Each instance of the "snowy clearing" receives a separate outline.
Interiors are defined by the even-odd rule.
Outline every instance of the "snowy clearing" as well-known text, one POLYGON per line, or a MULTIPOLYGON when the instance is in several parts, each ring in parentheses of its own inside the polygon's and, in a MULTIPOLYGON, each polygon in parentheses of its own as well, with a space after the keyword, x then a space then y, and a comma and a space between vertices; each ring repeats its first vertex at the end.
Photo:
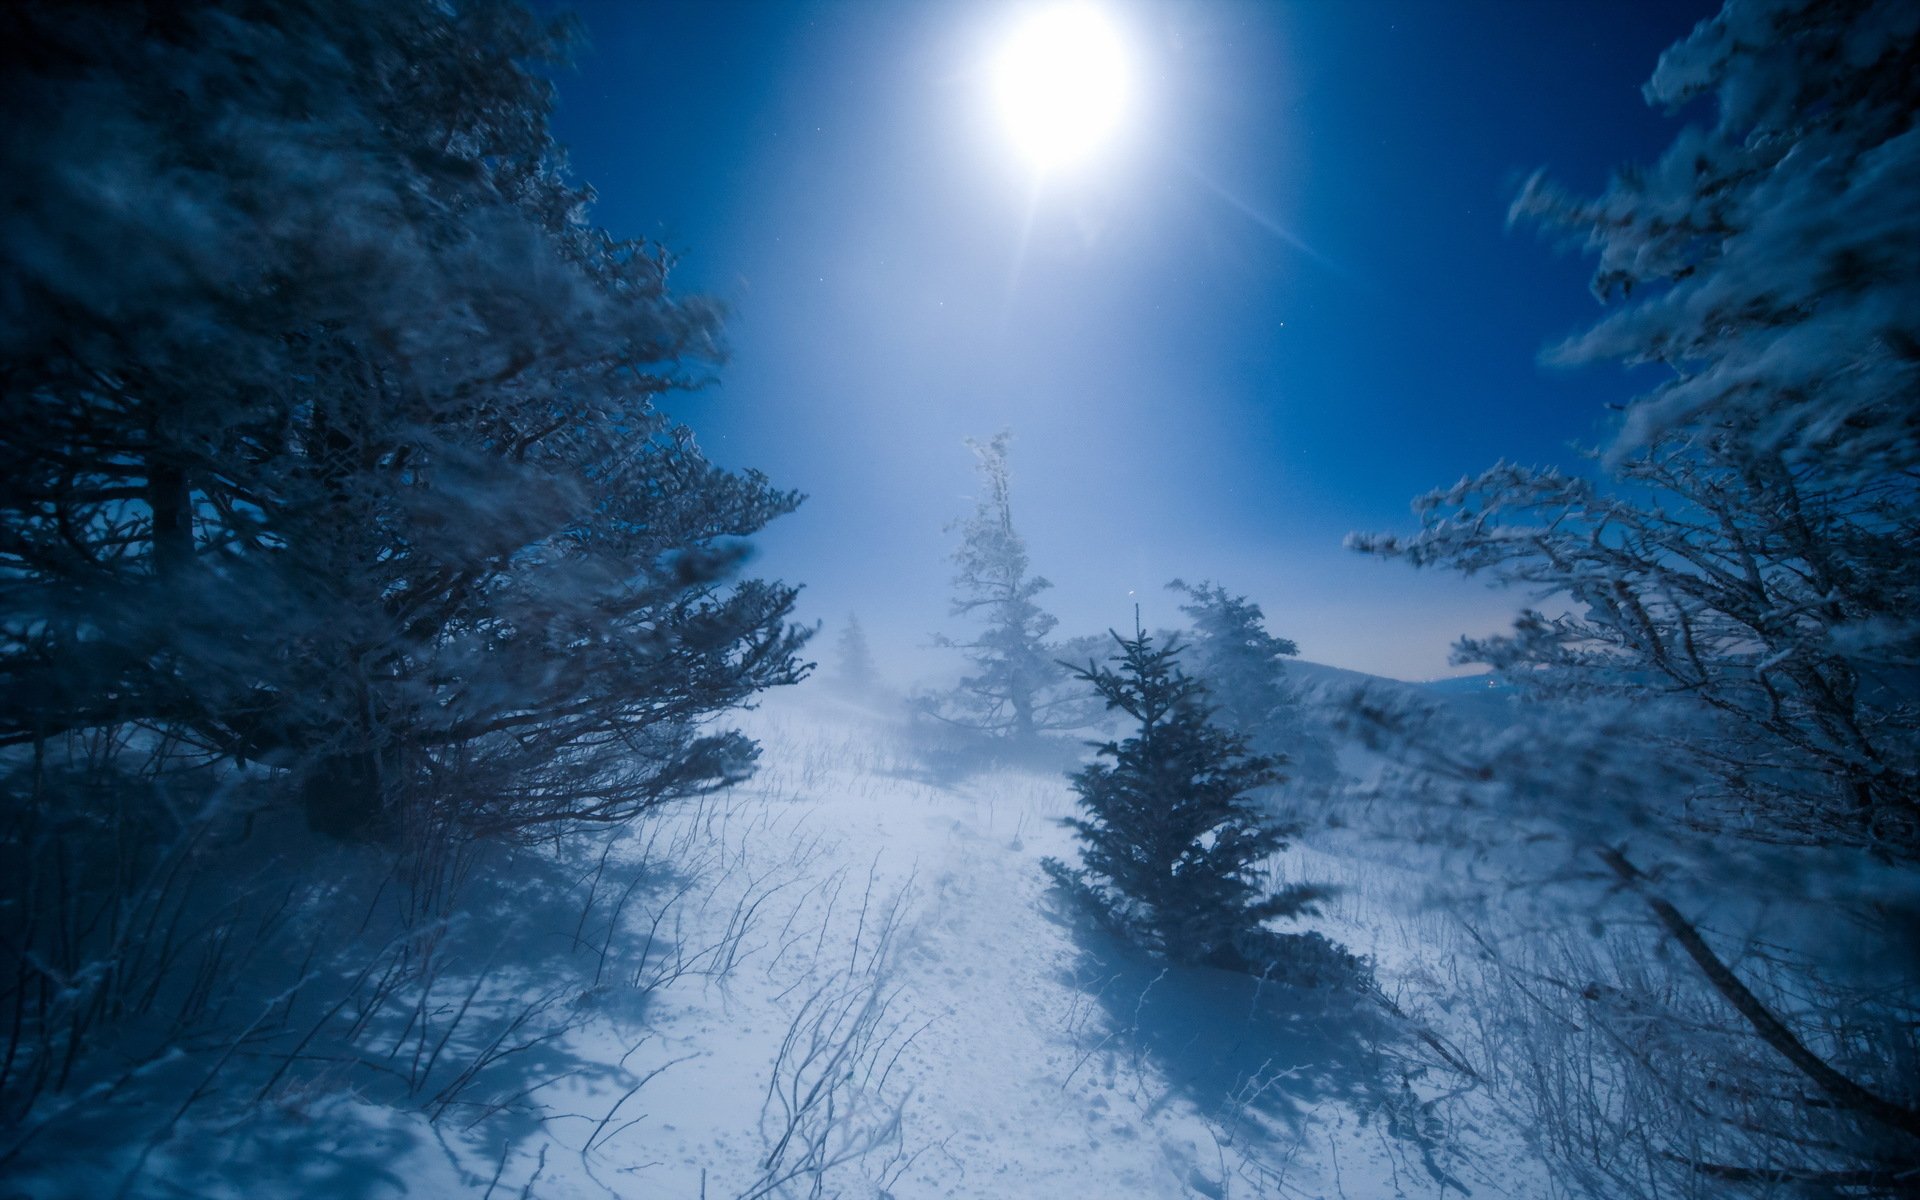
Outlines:
MULTIPOLYGON (((1005 767, 949 783, 930 780, 885 721, 809 689, 779 697, 746 719, 766 751, 751 782, 630 828, 582 886, 599 899, 575 931, 536 907, 518 920, 545 930, 493 931, 502 946, 529 946, 525 963, 499 962, 493 978, 529 981, 557 943, 577 978, 545 978, 583 1018, 550 1044, 488 1075, 473 1117, 375 1105, 318 1084, 236 1123, 182 1126, 148 1149, 136 1179, 123 1155, 85 1188, 203 1196, 877 1196, 1402 1197, 1544 1195, 1516 1141, 1478 1098, 1366 1006, 1207 969, 1167 969, 1081 927, 1058 906, 1037 863, 1073 849, 1059 822, 1074 800, 1062 775, 1005 767)), ((1369 917, 1366 896, 1347 894, 1327 930, 1382 963, 1385 990, 1416 1006, 1422 922, 1369 917)), ((1326 879, 1342 862, 1295 849, 1290 869, 1326 879)), ((54 1195, 77 1182, 72 1176, 26 1183, 30 1195, 54 1195)))

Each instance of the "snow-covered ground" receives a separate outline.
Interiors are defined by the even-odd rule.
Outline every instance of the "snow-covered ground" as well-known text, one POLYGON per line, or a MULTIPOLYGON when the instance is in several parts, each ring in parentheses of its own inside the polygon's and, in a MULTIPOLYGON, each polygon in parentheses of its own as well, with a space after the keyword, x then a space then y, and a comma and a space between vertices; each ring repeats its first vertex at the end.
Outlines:
MULTIPOLYGON (((481 994, 552 991, 552 1037, 494 1059, 450 1105, 388 1102, 349 1082, 280 1086, 241 1120, 218 1106, 88 1163, 46 1161, 11 1184, 29 1195, 107 1194, 215 1196, 858 1197, 1407 1197, 1547 1195, 1522 1142, 1485 1099, 1373 1006, 1208 970, 1167 970, 1080 926, 1052 900, 1038 861, 1074 849, 1059 821, 1074 803, 1064 774, 1008 767, 937 779, 889 720, 808 687, 775 696, 742 721, 765 746, 760 770, 748 784, 633 827, 573 879, 564 903, 481 905, 478 934, 501 954, 481 994)), ((1365 894, 1380 870, 1296 848, 1284 871, 1353 885, 1321 927, 1381 963, 1384 989, 1418 1011, 1422 973, 1444 968, 1417 913, 1392 913, 1365 894)), ((433 1006, 444 1026, 465 993, 456 989, 433 1006)))

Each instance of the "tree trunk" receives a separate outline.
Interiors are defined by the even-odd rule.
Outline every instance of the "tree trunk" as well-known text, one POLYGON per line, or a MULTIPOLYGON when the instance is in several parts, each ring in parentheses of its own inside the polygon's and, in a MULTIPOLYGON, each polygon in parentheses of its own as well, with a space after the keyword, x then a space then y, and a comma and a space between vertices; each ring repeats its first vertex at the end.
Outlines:
POLYGON ((1702 971, 1710 984, 1748 1023, 1758 1037, 1788 1061, 1837 1104, 1911 1136, 1920 1137, 1920 1112, 1885 1099, 1848 1077, 1811 1051, 1738 977, 1712 949, 1694 925, 1685 919, 1673 905, 1645 889, 1645 876, 1618 851, 1605 848, 1599 852, 1602 861, 1645 902, 1660 923, 1702 971))
POLYGON ((1010 699, 1014 712, 1014 719, 1012 735, 1015 740, 1022 742, 1032 741, 1035 735, 1032 696, 1026 692, 1016 690, 1011 694, 1010 699))
POLYGON ((147 475, 146 498, 151 514, 152 573, 163 579, 174 578, 191 563, 193 555, 193 535, 190 491, 184 471, 172 465, 150 460, 147 475))

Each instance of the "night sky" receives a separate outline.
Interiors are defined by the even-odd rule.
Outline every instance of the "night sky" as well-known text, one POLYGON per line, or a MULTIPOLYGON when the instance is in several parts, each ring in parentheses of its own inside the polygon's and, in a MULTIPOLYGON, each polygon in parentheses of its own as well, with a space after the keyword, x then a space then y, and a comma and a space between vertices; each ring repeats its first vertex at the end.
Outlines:
POLYGON ((902 674, 938 667, 928 635, 949 628, 945 524, 968 510, 974 476, 962 438, 1014 431, 1015 514, 1064 635, 1130 624, 1136 598, 1150 625, 1177 621, 1169 578, 1214 579, 1263 603, 1270 625, 1313 660, 1412 680, 1445 674, 1452 638, 1501 628, 1523 598, 1342 550, 1348 530, 1410 528, 1409 499, 1502 459, 1569 464, 1643 381, 1617 369, 1568 372, 1539 365, 1540 349, 1596 316, 1585 260, 1504 223, 1513 189, 1535 167, 1589 191, 1617 164, 1651 159, 1685 120, 1647 108, 1638 91, 1661 51, 1714 8, 1704 3, 1113 3, 1104 6, 1128 46, 1134 94, 1123 134, 1094 161, 1037 185, 993 110, 988 65, 1029 5, 866 3, 579 5, 591 44, 561 83, 557 135, 601 198, 593 217, 617 234, 653 237, 680 255, 679 284, 729 305, 729 359, 706 390, 668 402, 715 458, 809 493, 806 505, 762 534, 755 572, 805 583, 803 615, 835 625, 853 610, 902 674))

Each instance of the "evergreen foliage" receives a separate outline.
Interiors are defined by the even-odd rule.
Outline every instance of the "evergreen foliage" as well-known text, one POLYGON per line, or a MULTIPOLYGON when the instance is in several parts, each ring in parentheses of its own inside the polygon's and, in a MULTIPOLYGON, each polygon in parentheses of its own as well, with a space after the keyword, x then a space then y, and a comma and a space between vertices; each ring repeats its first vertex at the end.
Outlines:
POLYGON ((1579 1022, 1604 1056, 1589 1074, 1618 1082, 1568 1098, 1542 1088, 1543 1123, 1580 1132, 1557 1148, 1568 1171, 1605 1196, 1679 1196, 1738 1181, 1824 1195, 1908 1195, 1920 1169, 1914 878, 1920 859, 1920 621, 1920 272, 1920 132, 1920 19, 1899 0, 1733 0, 1663 55, 1644 94, 1671 109, 1710 97, 1709 120, 1685 127, 1655 163, 1621 169, 1598 196, 1581 196, 1537 176, 1514 202, 1513 219, 1543 225, 1597 256, 1592 289, 1611 312, 1549 353, 1563 363, 1660 364, 1662 381, 1624 406, 1616 438, 1579 474, 1502 463, 1415 501, 1422 528, 1411 536, 1355 536, 1357 549, 1520 585, 1554 604, 1525 613, 1508 636, 1462 640, 1456 660, 1491 663, 1540 703, 1526 715, 1563 724, 1531 764, 1516 739, 1465 771, 1458 745, 1443 750, 1457 785, 1503 791, 1502 825, 1531 829, 1529 859, 1541 857, 1551 830, 1581 855, 1560 882, 1600 867, 1614 892, 1576 900, 1568 923, 1596 930, 1613 895, 1634 903, 1608 950, 1623 965, 1603 990, 1587 957, 1547 938, 1510 951, 1532 978, 1595 1001, 1579 1022), (1649 949, 1639 928, 1649 919, 1665 941, 1649 949))
POLYGON ((1016 743, 1030 743, 1042 733, 1083 727, 1098 709, 1058 660, 1058 649, 1048 640, 1058 621, 1036 603, 1036 597, 1053 585, 1046 578, 1032 574, 1024 540, 1013 525, 1011 510, 1010 434, 1004 430, 989 441, 966 441, 976 457, 982 491, 973 514, 956 524, 962 539, 952 558, 957 567, 951 615, 980 618, 984 625, 969 641, 936 635, 936 644, 961 650, 974 668, 949 695, 923 698, 923 710, 944 720, 1016 743))
POLYGON ((1244 737, 1255 752, 1284 759, 1292 779, 1328 780, 1336 773, 1334 754, 1324 737, 1312 730, 1303 703, 1287 675, 1285 659, 1299 654, 1295 642, 1268 632, 1261 607, 1243 595, 1234 595, 1210 580, 1193 585, 1176 579, 1167 586, 1187 598, 1180 608, 1191 620, 1191 632, 1182 654, 1182 665, 1205 686, 1216 723, 1244 737))
POLYGON ((504 0, 193 1, 168 5, 23 3, 8 15, 7 145, 0 153, 8 285, 0 294, 0 672, 7 681, 0 747, 38 747, 56 759, 76 741, 147 729, 173 764, 265 764, 296 785, 315 827, 343 834, 533 835, 572 823, 613 821, 741 776, 756 747, 705 720, 803 672, 788 586, 731 579, 747 537, 800 501, 756 474, 719 470, 653 403, 716 355, 717 310, 668 289, 671 258, 655 245, 615 239, 585 219, 592 192, 569 179, 547 123, 571 30, 504 0))
POLYGON ((1516 200, 1513 217, 1569 233, 1598 255, 1592 290, 1616 310, 1551 353, 1567 362, 1665 363, 1673 376, 1630 403, 1594 477, 1502 463, 1417 499, 1418 535, 1355 537, 1358 549, 1498 579, 1572 601, 1571 612, 1526 612, 1510 636, 1462 641, 1457 661, 1490 663, 1519 683, 1567 694, 1656 698, 1681 712, 1669 749, 1711 781, 1690 798, 1689 821, 1705 817, 1730 834, 1766 841, 1853 845, 1920 862, 1920 693, 1912 672, 1920 647, 1920 504, 1913 484, 1920 469, 1920 293, 1911 264, 1920 252, 1920 137, 1910 127, 1919 99, 1920 28, 1899 4, 1740 0, 1664 54, 1647 97, 1674 106, 1709 93, 1719 101, 1714 125, 1687 128, 1654 166, 1621 170, 1601 196, 1585 199, 1536 177, 1516 200))
POLYGON ((791 587, 736 577, 749 537, 800 502, 756 473, 722 471, 655 404, 718 360, 719 311, 668 286, 673 259, 656 245, 614 238, 587 218, 592 192, 569 177, 548 123, 573 27, 511 0, 23 0, 0 11, 0 263, 0 978, 0 1162, 59 1126, 110 1156, 153 1132, 148 1115, 173 1111, 146 1150, 184 1130, 187 1110, 223 1092, 254 1094, 232 1114, 269 1108, 276 1085, 358 1093, 359 1068, 419 1094, 428 1074, 487 1043, 472 1021, 530 989, 470 1070, 558 1037, 572 1018, 539 1016, 560 992, 474 957, 466 1000, 445 1004, 457 896, 493 862, 569 895, 570 830, 607 825, 744 777, 759 751, 713 718, 805 673, 791 587), (225 1071, 285 1055, 238 1092, 225 1071), (419 1005, 372 1041, 403 995, 419 1005), (530 856, 498 843, 539 840, 530 856))
POLYGON ((1271 961, 1275 946, 1263 923, 1309 912, 1321 891, 1303 885, 1268 894, 1261 883, 1263 861, 1286 846, 1283 831, 1264 820, 1247 793, 1278 782, 1277 760, 1249 752, 1244 738, 1211 722, 1202 684, 1180 671, 1178 643, 1156 647, 1151 636, 1138 632, 1131 640, 1116 635, 1118 669, 1089 663, 1075 673, 1098 692, 1110 709, 1120 710, 1139 724, 1131 737, 1098 745, 1098 760, 1072 776, 1085 817, 1066 820, 1082 842, 1082 866, 1076 870, 1051 857, 1042 864, 1054 881, 1121 936, 1175 962, 1258 971, 1271 961))
POLYGON ((878 675, 864 631, 856 614, 849 613, 845 624, 836 640, 836 669, 834 680, 837 686, 849 695, 862 695, 872 692, 878 683, 878 675))

